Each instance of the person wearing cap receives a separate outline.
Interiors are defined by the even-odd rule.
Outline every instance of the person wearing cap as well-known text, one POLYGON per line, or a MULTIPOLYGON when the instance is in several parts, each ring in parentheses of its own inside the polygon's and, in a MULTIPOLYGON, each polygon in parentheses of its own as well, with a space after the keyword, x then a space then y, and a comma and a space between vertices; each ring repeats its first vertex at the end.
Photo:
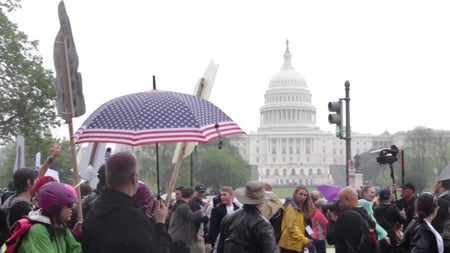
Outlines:
POLYGON ((406 228, 409 223, 411 222, 415 215, 416 214, 415 209, 416 198, 415 194, 416 190, 415 185, 409 182, 401 186, 402 191, 401 194, 402 198, 394 202, 401 211, 405 213, 407 219, 405 223, 403 224, 403 228, 406 228))
POLYGON ((401 212, 396 205, 392 203, 393 196, 390 190, 386 188, 380 190, 379 195, 379 205, 375 206, 373 212, 377 222, 380 225, 386 230, 390 239, 390 245, 385 244, 387 243, 380 242, 380 253, 402 252, 403 250, 398 247, 398 238, 396 238, 396 234, 395 230, 400 229, 401 225, 406 222, 406 218, 405 214, 401 212))
POLYGON ((447 165, 436 179, 435 187, 435 191, 437 198, 437 204, 439 208, 436 215, 431 223, 436 230, 440 233, 443 239, 444 243, 444 253, 450 252, 450 213, 449 215, 450 207, 450 167, 447 165))
POLYGON ((260 181, 249 181, 245 187, 236 189, 235 194, 236 198, 243 204, 243 207, 224 217, 220 229, 220 233, 217 251, 219 253, 246 252, 273 253, 277 251, 273 228, 267 219, 262 216, 258 207, 269 200, 274 194, 264 191, 264 183, 260 181))
MULTIPOLYGON (((209 219, 207 215, 203 215, 195 221, 195 228, 197 232, 197 237, 194 244, 192 249, 192 253, 205 253, 205 242, 204 237, 206 233, 206 226, 209 219)), ((199 210, 207 203, 203 201, 206 194, 206 188, 204 184, 199 184, 195 186, 194 191, 193 199, 189 204, 193 212, 199 210)))

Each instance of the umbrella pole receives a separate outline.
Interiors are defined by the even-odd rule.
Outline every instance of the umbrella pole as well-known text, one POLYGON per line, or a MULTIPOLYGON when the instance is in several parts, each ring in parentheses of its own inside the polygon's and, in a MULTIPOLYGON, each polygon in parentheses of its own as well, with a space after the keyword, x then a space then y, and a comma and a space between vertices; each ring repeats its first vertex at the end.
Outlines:
POLYGON ((186 147, 186 142, 183 142, 181 146, 175 166, 169 183, 169 186, 165 203, 166 206, 170 206, 169 205, 171 201, 171 195, 174 190, 176 181, 181 165, 183 157, 184 152, 186 147))
POLYGON ((158 144, 157 142, 155 146, 156 152, 156 165, 157 187, 157 195, 158 199, 159 199, 161 195, 160 185, 160 181, 159 164, 159 154, 158 149, 159 151, 158 144))
POLYGON ((193 187, 193 173, 194 161, 193 154, 189 155, 191 156, 190 159, 190 186, 193 187))

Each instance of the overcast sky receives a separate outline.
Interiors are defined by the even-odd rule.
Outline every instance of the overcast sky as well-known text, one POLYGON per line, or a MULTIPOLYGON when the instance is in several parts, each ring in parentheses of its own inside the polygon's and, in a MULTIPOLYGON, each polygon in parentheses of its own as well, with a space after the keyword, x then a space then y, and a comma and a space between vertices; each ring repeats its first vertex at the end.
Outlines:
MULTIPOLYGON (((322 130, 334 132, 334 126, 327 123, 327 103, 345 97, 344 82, 350 80, 351 114, 352 130, 362 133, 381 134, 385 129, 392 133, 421 126, 437 129, 449 129, 448 94, 450 79, 450 1, 283 1, 239 0, 217 1, 208 0, 200 1, 171 0, 166 1, 66 0, 65 4, 70 20, 80 63, 79 70, 83 77, 84 93, 87 110, 85 115, 74 120, 74 130, 78 129, 90 113, 103 103, 121 95, 152 89, 152 75, 156 76, 157 88, 193 94, 195 84, 211 60, 220 65, 211 96, 209 100, 221 108, 248 133, 256 131, 259 125, 259 109, 264 103, 263 97, 271 78, 282 66, 286 39, 289 39, 292 62, 296 70, 303 75, 312 94, 313 103, 317 108, 317 124, 322 130)), ((32 39, 41 41, 39 48, 46 68, 53 69, 53 42, 59 27, 57 12, 58 0, 22 0, 22 9, 7 15, 32 39)))

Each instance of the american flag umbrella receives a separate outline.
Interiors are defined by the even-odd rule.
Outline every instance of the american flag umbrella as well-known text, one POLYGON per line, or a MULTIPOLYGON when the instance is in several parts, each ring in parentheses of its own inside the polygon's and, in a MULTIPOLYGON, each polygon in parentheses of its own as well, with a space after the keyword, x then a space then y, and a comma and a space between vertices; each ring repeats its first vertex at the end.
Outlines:
POLYGON ((183 142, 196 142, 205 143, 220 137, 246 133, 220 109, 212 103, 199 97, 182 93, 167 91, 151 90, 122 96, 111 100, 102 105, 90 115, 74 135, 76 143, 101 142, 125 144, 133 146, 156 143, 183 142))

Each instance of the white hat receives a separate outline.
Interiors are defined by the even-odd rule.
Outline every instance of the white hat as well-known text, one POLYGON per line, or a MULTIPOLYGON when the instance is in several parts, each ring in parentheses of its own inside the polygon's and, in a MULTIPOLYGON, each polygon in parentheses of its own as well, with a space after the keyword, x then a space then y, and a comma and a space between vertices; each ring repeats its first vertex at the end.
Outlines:
POLYGON ((442 181, 450 179, 450 166, 446 166, 441 172, 439 176, 436 179, 436 181, 442 181))
POLYGON ((246 185, 245 187, 240 188, 236 189, 235 193, 234 193, 236 197, 239 201, 240 202, 244 204, 254 205, 261 204, 268 201, 269 200, 273 197, 273 193, 272 192, 268 192, 264 190, 265 186, 264 182, 258 181, 249 181, 246 185))

